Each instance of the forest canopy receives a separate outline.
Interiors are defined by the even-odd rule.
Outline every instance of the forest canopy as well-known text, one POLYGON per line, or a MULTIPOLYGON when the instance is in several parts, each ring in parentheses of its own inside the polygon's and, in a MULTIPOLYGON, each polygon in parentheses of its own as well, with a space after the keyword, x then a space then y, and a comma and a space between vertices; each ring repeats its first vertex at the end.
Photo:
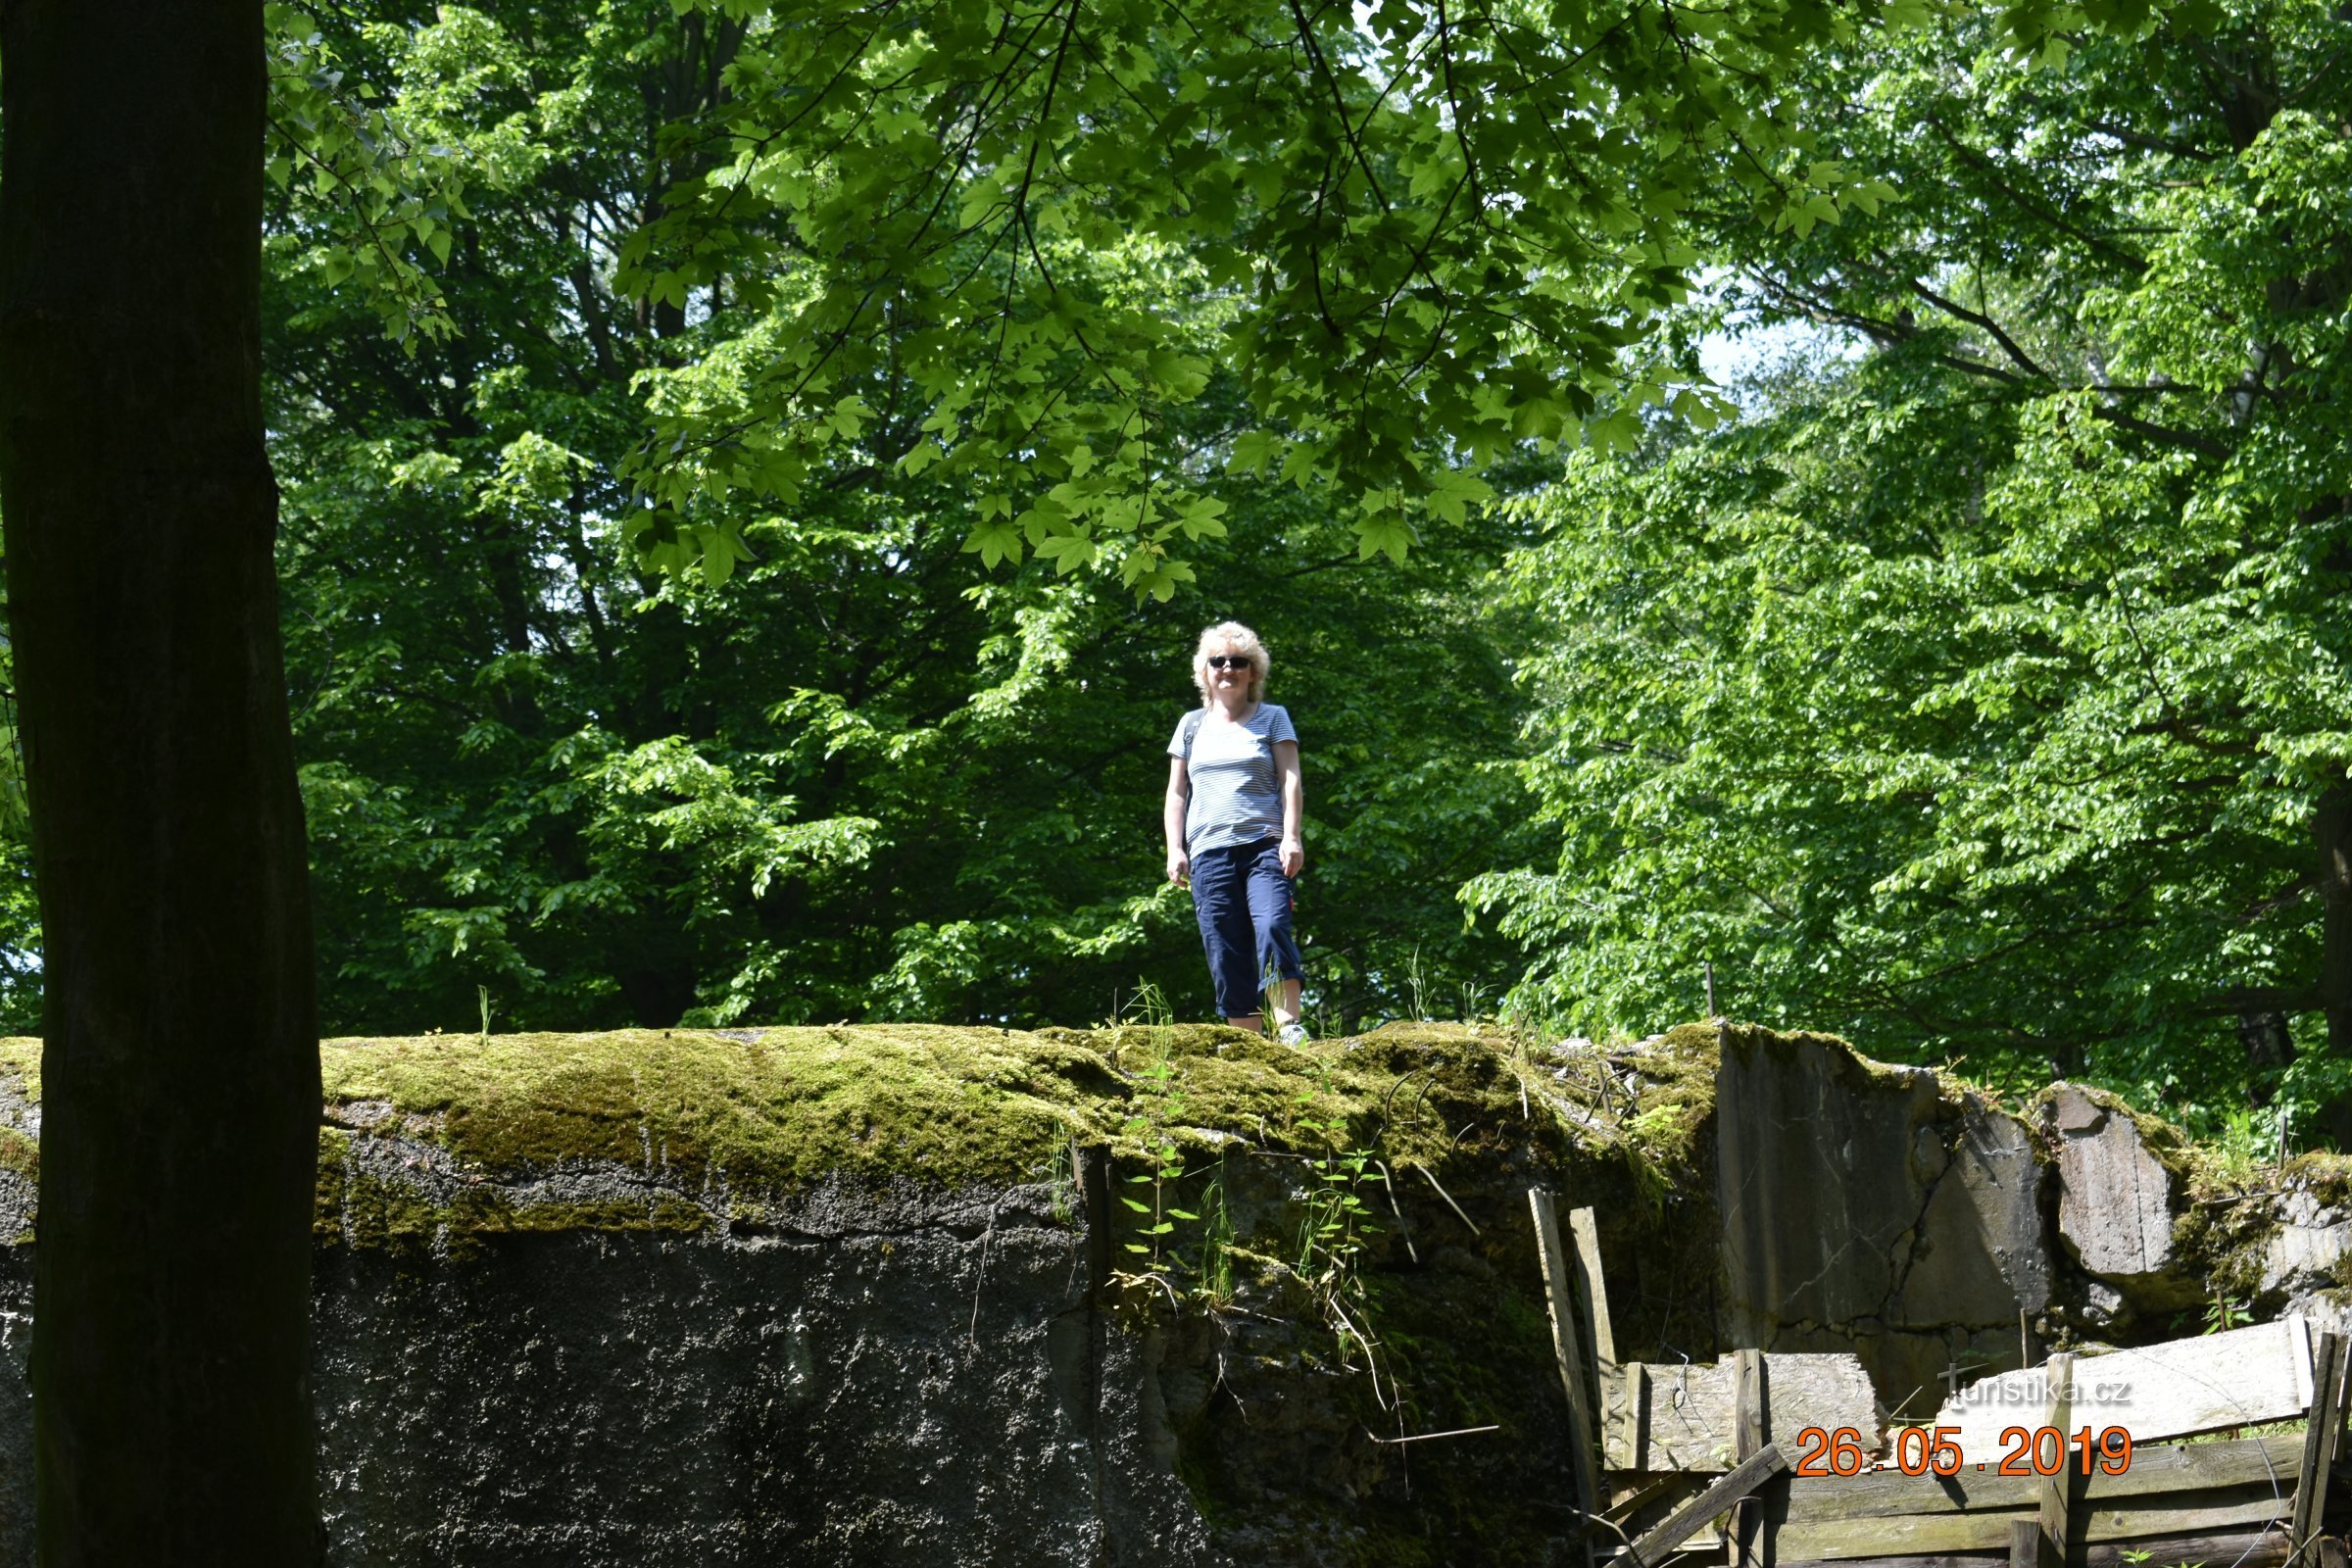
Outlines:
MULTIPOLYGON (((1539 9, 1271 8, 1189 9, 1179 50, 1154 6, 845 8, 800 24, 737 4, 275 7, 264 350, 289 683, 311 843, 325 1031, 553 1028, 890 1018, 1039 1024, 1208 1007, 1189 905, 1158 882, 1157 802, 1198 628, 1231 615, 1260 630, 1305 745, 1310 870, 1299 891, 1310 1021, 1333 1033, 1390 1016, 1504 1011, 1542 1030, 1645 1033, 1703 1011, 1710 964, 1723 1010, 1999 1075, 2079 1074, 2222 1116, 2278 1094, 2307 1114, 2341 1089, 2352 1054, 2352 743, 2343 357, 2352 258, 2352 24, 2302 0, 2157 8, 1629 8, 1582 50, 1539 9)), ((0 1023, 35 1028, 42 981, 20 792, 0 782, 0 1023)))

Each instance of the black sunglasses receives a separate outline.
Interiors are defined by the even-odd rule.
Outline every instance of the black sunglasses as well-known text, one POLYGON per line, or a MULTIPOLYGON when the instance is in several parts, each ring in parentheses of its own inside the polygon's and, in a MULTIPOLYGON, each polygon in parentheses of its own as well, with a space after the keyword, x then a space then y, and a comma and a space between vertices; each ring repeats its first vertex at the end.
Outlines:
POLYGON ((1210 667, 1222 670, 1255 667, 1253 662, 1249 656, 1216 655, 1208 657, 1205 662, 1210 667))

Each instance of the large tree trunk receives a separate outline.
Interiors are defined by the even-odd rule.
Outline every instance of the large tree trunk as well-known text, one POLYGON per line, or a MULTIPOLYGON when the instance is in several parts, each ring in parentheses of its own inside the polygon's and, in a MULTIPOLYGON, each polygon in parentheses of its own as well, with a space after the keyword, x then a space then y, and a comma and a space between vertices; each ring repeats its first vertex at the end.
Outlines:
POLYGON ((0 0, 0 502, 44 942, 43 1133, 32 1369, 39 1556, 44 1564, 292 1564, 321 1557, 308 1375, 310 1231, 319 1096, 304 831, 293 772, 273 584, 275 504, 259 397, 258 303, 265 61, 260 0, 0 0))

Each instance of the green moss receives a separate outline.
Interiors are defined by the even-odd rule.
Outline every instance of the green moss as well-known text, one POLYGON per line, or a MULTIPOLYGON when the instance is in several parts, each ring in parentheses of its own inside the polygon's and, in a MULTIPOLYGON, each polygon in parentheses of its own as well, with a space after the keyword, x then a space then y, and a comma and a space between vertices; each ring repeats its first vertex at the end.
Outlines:
POLYGON ((446 1149, 463 1171, 505 1175, 546 1170, 576 1161, 612 1162, 655 1173, 692 1189, 712 1178, 759 1192, 797 1191, 831 1173, 910 1176, 938 1186, 1024 1178, 1068 1136, 1106 1136, 1105 1101, 1119 1086, 1100 1054, 1077 1046, 994 1030, 889 1026, 768 1030, 750 1043, 695 1031, 473 1037, 330 1042, 321 1051, 328 1112, 368 1101, 387 1103, 414 1135, 446 1149))
POLYGON ((42 1045, 40 1039, 27 1037, 0 1037, 0 1083, 17 1080, 11 1087, 30 1102, 38 1103, 41 1098, 41 1066, 42 1045))
POLYGON ((37 1183, 40 1163, 40 1149, 37 1141, 13 1129, 0 1127, 0 1167, 17 1176, 37 1183))

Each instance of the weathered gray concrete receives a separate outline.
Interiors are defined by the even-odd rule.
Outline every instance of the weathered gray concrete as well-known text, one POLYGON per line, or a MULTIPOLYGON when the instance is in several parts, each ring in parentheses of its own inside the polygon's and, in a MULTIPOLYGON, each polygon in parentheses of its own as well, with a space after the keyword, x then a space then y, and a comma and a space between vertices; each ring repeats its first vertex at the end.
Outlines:
POLYGON ((2146 1145, 2131 1115, 2074 1085, 2055 1085, 2045 1100, 2045 1113, 2059 1145, 2059 1231, 2083 1271, 2131 1295, 2134 1288, 2160 1281, 2171 1272, 2174 1261, 2172 1234, 2178 1194, 2169 1172, 2146 1145))
POLYGON ((1838 1040, 1728 1029, 1717 1080, 1716 1135, 1729 1342, 1775 1350, 1850 1350, 1859 1355, 1889 1407, 1932 1405, 1938 1376, 1954 1365, 1973 1375, 2019 1364, 2019 1313, 2034 1318, 2050 1306, 2053 1276, 2044 1214, 2044 1172, 2029 1126, 1972 1095, 1946 1097, 1934 1072, 1865 1062, 1838 1040))
POLYGON ((722 1241, 575 1234, 510 1239, 482 1257, 414 1266, 373 1251, 326 1261, 318 1289, 318 1381, 332 1561, 347 1564, 640 1563, 1206 1563, 1218 1561, 1190 1498, 1166 1467, 1150 1464, 1134 1342, 1087 1309, 1082 1237, 1053 1220, 1041 1191, 1014 1191, 845 1207, 821 1228, 722 1241))
MULTIPOLYGON (((721 1238, 575 1232, 500 1238, 463 1257, 331 1248, 320 1254, 316 1292, 315 1361, 329 1560, 339 1568, 774 1564, 1224 1564, 1171 1460, 1141 1341, 1088 1307, 1084 1233, 1055 1219, 1045 1188, 948 1195, 830 1193, 775 1233, 721 1238)), ((24 1378, 30 1249, 10 1248, 0 1264, 0 1562, 30 1563, 29 1409, 24 1378)))

